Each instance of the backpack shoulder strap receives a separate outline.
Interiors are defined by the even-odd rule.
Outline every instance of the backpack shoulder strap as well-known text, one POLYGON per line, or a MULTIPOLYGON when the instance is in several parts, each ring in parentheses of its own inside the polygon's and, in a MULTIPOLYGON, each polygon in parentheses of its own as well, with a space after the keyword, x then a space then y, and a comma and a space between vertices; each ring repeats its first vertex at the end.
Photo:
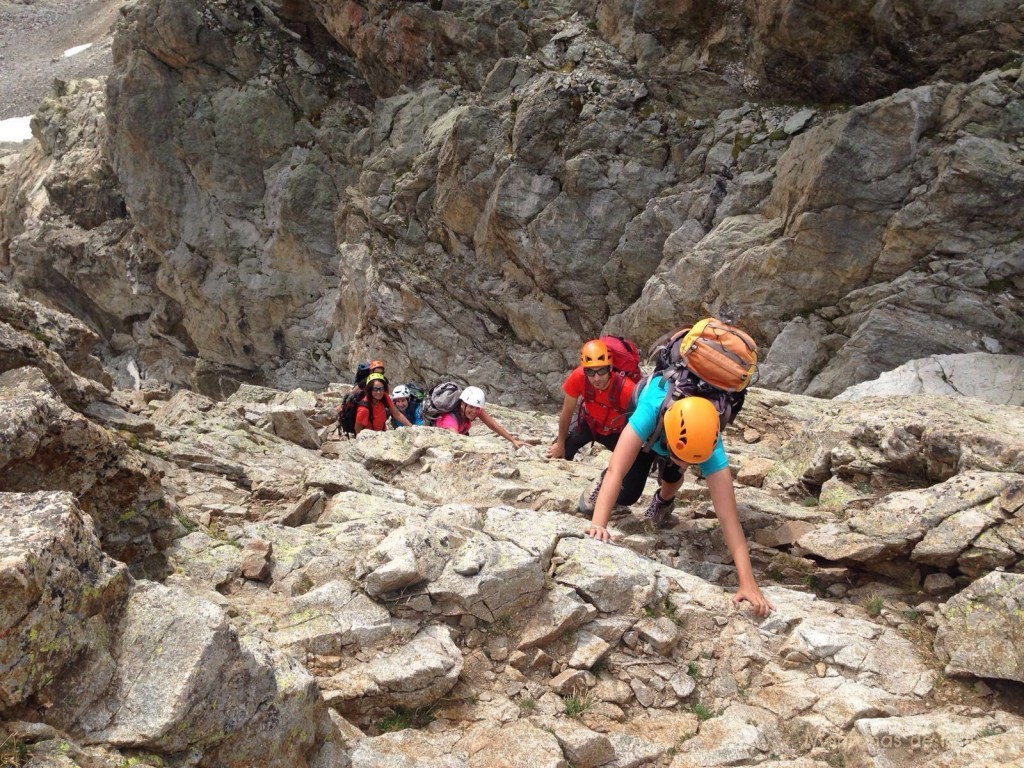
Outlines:
MULTIPOLYGON (((664 432, 664 417, 665 413, 674 401, 693 393, 683 391, 690 376, 687 367, 680 362, 674 362, 660 372, 660 376, 667 384, 667 390, 658 411, 655 429, 644 443, 642 450, 650 452, 651 448, 662 436, 664 432)), ((652 381, 654 376, 659 374, 652 374, 652 381)))
POLYGON ((661 438, 664 432, 664 415, 673 402, 673 388, 670 383, 668 390, 659 407, 655 428, 642 446, 642 450, 646 452, 650 452, 653 445, 657 443, 661 438))
POLYGON ((612 377, 609 394, 607 399, 609 404, 617 410, 620 405, 621 395, 626 376, 624 372, 615 372, 612 377))

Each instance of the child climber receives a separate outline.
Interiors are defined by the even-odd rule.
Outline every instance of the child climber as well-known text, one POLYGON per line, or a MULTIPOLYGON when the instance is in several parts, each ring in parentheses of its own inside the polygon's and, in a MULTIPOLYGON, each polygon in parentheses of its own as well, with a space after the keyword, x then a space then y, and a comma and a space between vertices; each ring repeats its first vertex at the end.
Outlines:
POLYGON ((461 434, 468 435, 472 421, 477 418, 495 433, 512 443, 517 449, 528 443, 514 437, 509 432, 484 410, 485 402, 485 395, 482 389, 474 386, 467 386, 461 393, 457 407, 453 411, 441 415, 435 422, 434 426, 461 434))
POLYGON ((659 462, 659 483, 646 514, 656 525, 662 524, 672 509, 687 466, 697 463, 706 481, 713 505, 737 572, 739 587, 732 600, 736 606, 745 601, 751 605, 756 616, 766 616, 774 607, 762 593, 754 576, 745 535, 739 520, 731 474, 721 437, 719 415, 713 404, 705 398, 694 396, 673 401, 661 417, 661 408, 668 391, 668 383, 656 374, 640 395, 636 409, 618 440, 607 468, 598 479, 589 494, 585 491, 580 500, 581 511, 593 512, 592 522, 585 534, 602 542, 613 539, 606 526, 616 502, 627 505, 635 502, 641 494, 654 460, 659 462), (647 450, 644 446, 653 435, 657 437, 647 450))
POLYGON ((580 449, 595 441, 613 450, 626 423, 631 396, 636 384, 622 372, 614 370, 610 351, 604 341, 597 339, 585 342, 580 351, 580 365, 571 372, 563 384, 564 400, 559 419, 557 438, 547 452, 547 458, 563 458, 571 461, 580 449), (573 415, 581 398, 582 404, 578 419, 573 424, 573 415))

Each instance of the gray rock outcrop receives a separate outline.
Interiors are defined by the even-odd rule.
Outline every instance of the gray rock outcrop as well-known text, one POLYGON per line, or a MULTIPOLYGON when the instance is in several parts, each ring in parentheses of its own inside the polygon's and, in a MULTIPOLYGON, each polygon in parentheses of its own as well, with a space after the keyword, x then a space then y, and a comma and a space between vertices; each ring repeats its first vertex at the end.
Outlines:
POLYGON ((0 666, 4 671, 0 688, 0 710, 7 710, 31 698, 52 679, 65 673, 85 651, 105 641, 109 622, 120 613, 132 582, 125 566, 102 553, 92 519, 78 508, 71 493, 38 491, 32 493, 0 493, 0 587, 3 597, 0 606, 0 666))
POLYGON ((935 643, 936 651, 947 660, 946 673, 991 678, 1002 678, 1024 682, 1024 656, 1021 652, 1021 641, 1024 634, 1024 578, 1021 574, 994 572, 979 579, 954 597, 943 607, 935 643), (986 638, 983 642, 977 642, 978 637, 986 638))
POLYGON ((177 531, 156 470, 143 456, 133 451, 120 435, 100 426, 65 405, 39 369, 21 368, 0 374, 0 492, 31 492, 39 489, 68 491, 76 496, 81 509, 92 517, 107 554, 130 565, 138 572, 162 575, 166 569, 163 552, 177 531))
POLYGON ((943 355, 911 361, 882 375, 877 379, 852 386, 836 396, 835 400, 850 400, 875 395, 916 394, 922 393, 974 397, 998 404, 1024 406, 1024 388, 1020 383, 1024 375, 1024 357, 1019 356, 973 353, 957 355, 943 355))
POLYGON ((119 29, 104 115, 96 83, 68 85, 37 116, 38 142, 3 174, 3 269, 18 289, 85 317, 103 336, 107 364, 118 381, 189 383, 207 394, 226 395, 245 382, 322 387, 371 351, 404 377, 427 382, 461 370, 509 405, 553 398, 580 341, 609 329, 646 343, 706 313, 720 313, 753 331, 766 354, 763 385, 825 397, 921 356, 987 351, 1013 355, 1024 350, 1019 195, 1020 71, 1006 52, 1024 32, 1008 2, 968 11, 911 7, 809 11, 789 3, 708 11, 606 5, 592 17, 556 3, 537 8, 499 2, 471 9, 302 2, 247 10, 228 0, 170 5, 156 0, 130 6, 119 29), (811 103, 799 109, 744 101, 757 94, 793 96, 811 103), (919 45, 907 56, 904 33, 919 45))
POLYGON ((681 92, 693 100, 718 98, 738 88, 751 95, 782 96, 798 100, 831 101, 848 97, 858 102, 870 100, 928 78, 963 80, 1004 59, 999 47, 1019 41, 1020 29, 1010 21, 1016 9, 1012 2, 995 2, 979 6, 948 3, 923 6, 903 2, 880 6, 822 2, 810 6, 784 1, 753 4, 686 5, 672 8, 653 3, 641 6, 620 2, 596 5, 598 30, 664 91, 681 92), (677 79, 685 72, 690 82, 681 85, 677 79), (905 42, 915 40, 913 51, 905 42))
POLYGON ((108 390, 100 380, 106 378, 99 360, 88 353, 99 338, 82 323, 63 313, 48 310, 36 302, 28 300, 0 283, 0 373, 28 366, 38 368, 66 402, 78 408, 82 408, 107 394, 108 390))
MULTIPOLYGON (((0 709, 8 713, 41 701, 47 728, 55 737, 116 748, 141 749, 172 755, 201 747, 202 759, 194 764, 207 766, 232 764, 307 765, 336 737, 314 679, 293 658, 252 638, 238 638, 219 607, 176 589, 130 578, 126 567, 103 553, 91 518, 80 510, 69 492, 0 493, 0 565, 3 599, 0 614, 0 662, 4 670, 0 709)), ((20 725, 11 732, 25 738, 20 725)), ((46 729, 38 723, 36 740, 46 729)))
POLYGON ((893 493, 869 510, 852 516, 848 520, 819 527, 801 536, 798 543, 804 552, 833 561, 850 561, 866 564, 887 564, 905 557, 915 563, 942 568, 958 566, 961 571, 976 576, 998 567, 1015 567, 1024 555, 1019 534, 1024 506, 1024 488, 1018 474, 962 473, 950 480, 924 490, 893 493))
POLYGON ((971 765, 1011 765, 1017 751, 1015 744, 1019 735, 1019 724, 999 717, 971 717, 948 713, 943 717, 931 714, 897 718, 866 718, 859 722, 855 730, 846 740, 847 753, 860 764, 870 766, 896 766, 925 765, 936 768, 945 766, 966 768, 971 765), (998 738, 1007 730, 1010 739, 998 738))
POLYGON ((216 605, 188 596, 184 591, 142 582, 131 593, 111 643, 94 648, 74 673, 55 684, 56 702, 47 719, 86 742, 102 742, 125 748, 151 750, 173 755, 203 744, 203 766, 245 762, 279 766, 306 765, 330 727, 314 680, 295 660, 254 640, 237 637, 216 605))

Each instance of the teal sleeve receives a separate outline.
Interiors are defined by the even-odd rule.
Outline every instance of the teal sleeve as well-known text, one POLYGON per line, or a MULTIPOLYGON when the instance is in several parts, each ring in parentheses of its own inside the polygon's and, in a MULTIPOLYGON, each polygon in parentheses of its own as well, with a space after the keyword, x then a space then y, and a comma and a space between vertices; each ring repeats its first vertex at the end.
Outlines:
POLYGON ((711 456, 705 461, 698 465, 701 473, 705 477, 729 466, 729 464, 721 435, 720 434, 715 448, 711 456))
MULTIPOLYGON (((658 416, 661 405, 667 392, 667 387, 660 376, 651 380, 640 394, 636 409, 629 419, 629 425, 644 443, 652 435, 657 425, 658 416)), ((658 446, 653 446, 656 450, 658 446)))

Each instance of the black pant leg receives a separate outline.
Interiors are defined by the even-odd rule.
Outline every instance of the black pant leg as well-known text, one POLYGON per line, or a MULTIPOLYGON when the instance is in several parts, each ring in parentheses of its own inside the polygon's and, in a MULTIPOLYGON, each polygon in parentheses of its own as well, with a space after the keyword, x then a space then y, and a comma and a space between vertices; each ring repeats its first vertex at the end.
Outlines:
POLYGON ((643 493, 650 470, 656 457, 654 453, 641 450, 636 459, 624 478, 623 483, 618 495, 617 504, 624 506, 628 506, 636 502, 643 493))
POLYGON ((672 484, 679 482, 682 478, 685 470, 674 462, 667 458, 659 457, 659 480, 672 484))
POLYGON ((592 432, 589 426, 584 419, 580 418, 575 426, 571 428, 566 438, 565 449, 565 459, 571 461, 579 450, 590 443, 594 441, 595 437, 592 432))
POLYGON ((594 440, 610 450, 613 451, 622 432, 606 435, 595 435, 594 440))

